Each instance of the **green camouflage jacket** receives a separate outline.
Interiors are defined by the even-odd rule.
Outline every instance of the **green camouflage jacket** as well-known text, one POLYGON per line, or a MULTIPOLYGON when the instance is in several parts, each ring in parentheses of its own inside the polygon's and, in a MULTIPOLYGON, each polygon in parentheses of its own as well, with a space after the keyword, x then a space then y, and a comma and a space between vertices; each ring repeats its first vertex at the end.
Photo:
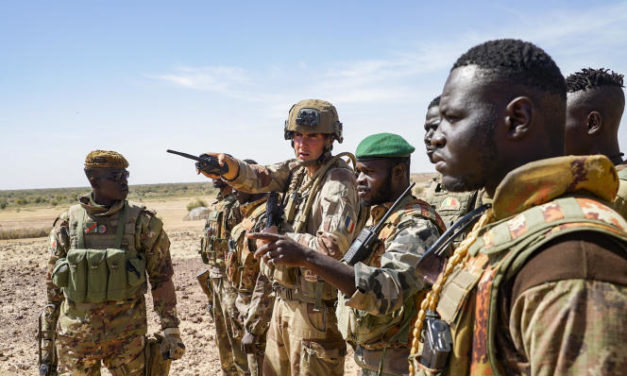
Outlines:
MULTIPOLYGON (((134 298, 123 301, 107 301, 100 303, 76 303, 65 298, 61 289, 57 288, 51 280, 51 275, 57 260, 66 256, 71 246, 70 229, 74 224, 69 222, 69 212, 65 212, 56 219, 49 237, 49 250, 50 254, 47 277, 47 302, 53 304, 58 308, 55 314, 55 320, 58 316, 58 335, 63 336, 74 337, 78 343, 84 340, 96 342, 137 335, 146 334, 146 311, 144 295, 140 294, 134 298)), ((163 223, 150 211, 142 207, 137 218, 128 218, 127 231, 134 226, 134 246, 137 251, 144 254, 146 261, 146 269, 154 302, 154 308, 160 319, 162 329, 179 326, 176 310, 176 297, 172 281, 173 269, 169 250, 170 242, 163 228, 163 223)), ((80 206, 86 211, 89 222, 84 228, 86 247, 90 247, 99 236, 106 236, 116 230, 110 225, 115 223, 125 202, 118 202, 109 208, 96 205, 89 196, 80 198, 80 206)), ((135 203, 127 202, 130 206, 138 207, 135 203)))
MULTIPOLYGON (((415 316, 414 296, 422 287, 422 278, 415 273, 415 266, 428 247, 445 231, 444 223, 433 209, 426 202, 407 196, 396 211, 386 220, 386 224, 378 235, 379 240, 375 247, 375 251, 363 262, 356 263, 354 267, 357 291, 349 298, 339 293, 337 314, 338 318, 338 326, 347 341, 370 348, 381 349, 388 342, 407 344, 409 327, 409 321, 415 316)), ((391 205, 387 204, 371 207, 367 226, 376 225, 391 205)))

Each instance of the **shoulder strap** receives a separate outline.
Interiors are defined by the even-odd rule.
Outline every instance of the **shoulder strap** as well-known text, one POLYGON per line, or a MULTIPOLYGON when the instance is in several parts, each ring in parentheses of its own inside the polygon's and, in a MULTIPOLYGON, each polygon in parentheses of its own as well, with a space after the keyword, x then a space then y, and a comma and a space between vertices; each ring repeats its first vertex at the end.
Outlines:
POLYGON ((84 231, 85 231, 84 227, 86 218, 86 210, 83 209, 81 213, 78 215, 76 231, 77 241, 77 246, 80 248, 85 248, 84 231))
POLYGON ((116 236, 114 246, 115 249, 120 249, 126 225, 128 213, 128 202, 125 201, 123 208, 121 210, 118 220, 118 225, 116 229, 116 236))

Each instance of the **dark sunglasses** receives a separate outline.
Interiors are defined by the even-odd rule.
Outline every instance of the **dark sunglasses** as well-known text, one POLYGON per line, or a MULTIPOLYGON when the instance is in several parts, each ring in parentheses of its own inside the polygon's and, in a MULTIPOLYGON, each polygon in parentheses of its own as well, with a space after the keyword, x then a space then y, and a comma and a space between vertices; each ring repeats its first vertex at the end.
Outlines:
POLYGON ((128 179, 130 175, 130 172, 126 170, 121 170, 117 171, 114 171, 96 178, 101 179, 110 180, 116 182, 120 182, 124 180, 124 179, 128 179))

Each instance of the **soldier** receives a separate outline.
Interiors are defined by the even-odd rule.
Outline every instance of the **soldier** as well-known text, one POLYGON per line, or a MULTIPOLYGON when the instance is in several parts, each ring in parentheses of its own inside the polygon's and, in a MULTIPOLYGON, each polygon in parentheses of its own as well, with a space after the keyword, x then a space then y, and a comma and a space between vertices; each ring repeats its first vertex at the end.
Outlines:
MULTIPOLYGON (((424 252, 445 230, 444 224, 433 208, 423 201, 408 195, 401 199, 400 204, 385 221, 371 254, 353 266, 317 252, 281 235, 251 234, 251 237, 258 237, 274 241, 258 250, 256 257, 264 256, 271 264, 296 266, 310 269, 339 290, 337 315, 340 330, 347 341, 354 347, 356 364, 361 367, 361 375, 407 375, 408 369, 407 358, 409 354, 408 342, 412 319, 416 315, 415 296, 422 287, 422 278, 415 273, 415 265, 424 252)), ((368 226, 377 225, 394 201, 409 187, 409 174, 410 154, 415 150, 401 136, 389 133, 382 133, 366 137, 357 147, 357 186, 361 203, 369 209, 368 226)))
MULTIPOLYGON (((286 235, 300 243, 337 259, 341 258, 353 239, 358 209, 358 201, 352 169, 340 157, 347 154, 331 155, 333 141, 342 142, 342 125, 339 121, 336 109, 331 103, 322 100, 310 99, 298 102, 290 110, 284 131, 285 139, 290 140, 297 158, 268 166, 250 165, 225 154, 214 154, 222 165, 228 166, 228 171, 221 176, 236 189, 249 192, 284 191, 286 235)), ((343 366, 346 347, 337 327, 334 311, 337 294, 335 289, 322 281, 308 269, 279 266, 266 271, 270 276, 277 296, 268 333, 263 369, 263 375, 286 375, 325 374, 330 376, 343 374, 343 366)), ((209 177, 217 177, 204 173, 209 177)))
POLYGON ((440 102, 441 125, 432 137, 433 157, 446 189, 457 191, 485 188, 494 205, 484 213, 471 232, 448 260, 445 268, 423 301, 416 320, 411 356, 413 371, 422 375, 539 375, 624 374, 627 296, 627 232, 627 222, 606 204, 614 198, 618 184, 613 164, 604 156, 562 157, 566 104, 566 85, 559 69, 548 54, 533 44, 517 40, 505 39, 486 42, 467 51, 455 63, 445 84, 440 102))
POLYGON ((567 96, 565 154, 579 155, 602 154, 608 157, 615 165, 621 181, 618 193, 613 205, 617 211, 627 218, 627 166, 623 160, 618 141, 618 131, 625 104, 625 98, 623 90, 623 75, 602 68, 600 69, 585 68, 578 72, 574 73, 566 78, 567 96))
MULTIPOLYGON (((233 347, 237 346, 241 350, 234 354, 234 361, 241 375, 260 375, 259 360, 263 360, 263 355, 265 347, 265 336, 255 338, 255 343, 248 343, 245 349, 242 342, 245 332, 245 322, 251 306, 251 302, 259 272, 259 262, 253 257, 255 250, 254 242, 245 237, 246 233, 253 230, 260 231, 265 228, 265 220, 267 194, 252 194, 239 191, 234 191, 240 206, 240 211, 242 215, 242 220, 231 232, 231 239, 229 243, 229 251, 227 259, 227 274, 230 282, 237 294, 235 301, 235 314, 231 318, 231 326, 233 330, 233 347)), ((268 323, 271 317, 266 316, 268 323)))
POLYGON ((147 327, 145 299, 149 279, 155 309, 160 319, 164 337, 161 352, 173 360, 181 358, 185 351, 178 328, 179 322, 176 312, 176 297, 172 280, 173 270, 169 249, 170 243, 160 220, 143 206, 126 200, 128 192, 128 161, 120 154, 113 151, 96 150, 88 154, 85 161, 85 173, 92 187, 92 194, 79 199, 80 203, 73 206, 55 220, 49 239, 50 255, 47 277, 47 302, 52 311, 51 322, 57 325, 57 344, 60 372, 64 375, 100 375, 101 361, 113 375, 145 375, 145 353, 147 327))
MULTIPOLYGON (((424 200, 434 207, 443 220, 447 227, 449 227, 465 214, 471 210, 486 202, 485 191, 451 192, 447 190, 442 186, 441 175, 435 177, 424 193, 424 200)), ((431 101, 429 105, 424 124, 425 132, 424 140, 426 148, 426 153, 431 163, 434 163, 432 157, 434 148, 431 144, 431 140, 440 123, 440 116, 439 109, 440 95, 431 101)), ((453 245, 458 245, 464 237, 460 236, 454 241, 453 245)))
POLYGON ((210 299, 211 312, 214 322, 216 334, 215 338, 223 374, 229 376, 238 375, 237 365, 233 362, 235 358, 241 359, 244 355, 239 346, 233 346, 233 331, 230 318, 235 313, 235 300, 237 293, 226 277, 225 262, 228 250, 228 242, 230 238, 230 232, 241 220, 241 214, 239 210, 239 204, 231 186, 227 184, 218 177, 213 180, 213 185, 220 190, 212 205, 212 209, 207 218, 205 226, 202 255, 203 261, 209 265, 211 291, 213 295, 210 299))

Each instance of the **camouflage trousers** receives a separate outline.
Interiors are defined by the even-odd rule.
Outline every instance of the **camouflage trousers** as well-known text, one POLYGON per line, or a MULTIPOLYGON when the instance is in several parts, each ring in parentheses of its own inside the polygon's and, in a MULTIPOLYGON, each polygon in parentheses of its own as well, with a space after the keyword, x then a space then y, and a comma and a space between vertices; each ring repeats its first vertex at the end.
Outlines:
POLYGON ((224 375, 249 375, 247 359, 246 355, 242 348, 241 341, 244 333, 244 329, 237 319, 238 312, 235 306, 235 301, 237 297, 237 292, 226 278, 212 279, 214 295, 214 320, 216 333, 215 337, 222 369, 224 375))
POLYGON ((332 308, 323 307, 320 311, 315 309, 313 304, 293 300, 287 301, 280 297, 276 297, 275 303, 271 321, 266 340, 266 346, 263 367, 263 375, 268 376, 310 375, 341 376, 344 371, 344 358, 346 354, 346 344, 338 330, 335 312, 332 308))
POLYGON ((59 362, 59 374, 63 376, 100 376, 101 361, 113 376, 143 376, 145 372, 145 336, 136 336, 99 343, 95 343, 88 340, 77 341, 75 337, 70 337, 59 335, 56 342, 59 362))

